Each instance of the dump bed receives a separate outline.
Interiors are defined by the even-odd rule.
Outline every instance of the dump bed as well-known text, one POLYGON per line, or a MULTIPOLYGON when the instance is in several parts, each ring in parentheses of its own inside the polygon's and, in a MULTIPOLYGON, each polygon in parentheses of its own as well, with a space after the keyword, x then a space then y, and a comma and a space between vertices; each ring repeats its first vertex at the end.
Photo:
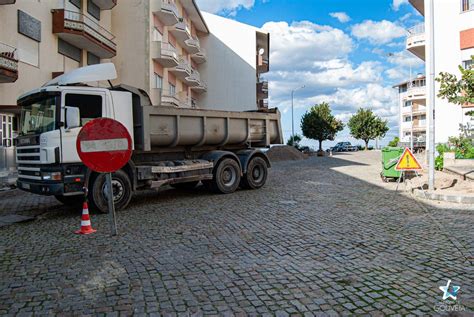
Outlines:
POLYGON ((238 146, 247 147, 266 147, 272 144, 279 144, 283 143, 280 118, 280 112, 276 109, 261 111, 250 111, 238 112, 180 108, 164 106, 155 106, 151 105, 148 97, 144 91, 133 90, 133 95, 135 148, 139 150, 150 151, 154 149, 180 147, 187 147, 195 150, 201 147, 234 147, 238 146))

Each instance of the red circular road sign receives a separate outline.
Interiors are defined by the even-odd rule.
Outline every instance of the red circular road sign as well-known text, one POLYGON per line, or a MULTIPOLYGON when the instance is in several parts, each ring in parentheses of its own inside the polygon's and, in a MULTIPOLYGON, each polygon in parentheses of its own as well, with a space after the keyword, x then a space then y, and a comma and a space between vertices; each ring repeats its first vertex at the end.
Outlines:
POLYGON ((94 171, 104 173, 114 172, 124 166, 129 160, 131 156, 131 152, 132 142, 131 137, 126 128, 118 121, 108 118, 98 118, 86 123, 80 131, 76 141, 76 148, 82 162, 88 167, 94 171))

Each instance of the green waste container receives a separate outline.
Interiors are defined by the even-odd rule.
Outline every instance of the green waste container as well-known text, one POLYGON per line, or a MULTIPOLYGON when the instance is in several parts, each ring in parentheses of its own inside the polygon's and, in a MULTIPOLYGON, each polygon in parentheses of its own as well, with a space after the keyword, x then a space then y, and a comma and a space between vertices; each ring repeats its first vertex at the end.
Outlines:
POLYGON ((384 181, 388 181, 391 178, 397 179, 401 177, 401 172, 394 169, 399 159, 403 153, 404 149, 400 147, 386 147, 382 149, 382 169, 381 176, 384 181))

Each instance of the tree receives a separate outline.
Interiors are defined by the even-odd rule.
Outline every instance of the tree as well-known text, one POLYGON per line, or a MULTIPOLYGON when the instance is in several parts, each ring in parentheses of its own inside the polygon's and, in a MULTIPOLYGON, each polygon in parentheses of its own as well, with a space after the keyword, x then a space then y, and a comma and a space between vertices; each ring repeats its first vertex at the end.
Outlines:
POLYGON ((388 143, 388 146, 391 147, 397 147, 400 140, 399 137, 394 137, 394 139, 388 143))
POLYGON ((376 138, 383 138, 389 129, 386 120, 383 120, 379 117, 374 114, 371 109, 366 109, 360 108, 355 115, 352 116, 349 121, 348 124, 349 129, 352 136, 357 139, 362 139, 365 143, 365 150, 367 150, 369 141, 376 138))
POLYGON ((336 134, 343 129, 344 125, 341 121, 336 119, 332 114, 328 103, 323 102, 323 103, 314 106, 308 111, 304 114, 301 120, 301 126, 303 134, 305 137, 319 141, 319 151, 322 151, 322 142, 325 140, 334 140, 336 134))
MULTIPOLYGON (((446 99, 450 102, 459 105, 463 105, 469 103, 474 104, 474 67, 471 67, 465 70, 462 66, 458 66, 461 73, 461 77, 459 80, 456 75, 451 74, 447 72, 441 72, 436 79, 440 84, 440 88, 438 93, 438 97, 446 99)), ((474 56, 471 56, 472 60, 474 64, 474 56)))
POLYGON ((300 147, 299 142, 301 142, 302 138, 300 135, 296 134, 295 135, 290 137, 287 142, 288 147, 289 146, 293 146, 297 149, 301 148, 300 147))

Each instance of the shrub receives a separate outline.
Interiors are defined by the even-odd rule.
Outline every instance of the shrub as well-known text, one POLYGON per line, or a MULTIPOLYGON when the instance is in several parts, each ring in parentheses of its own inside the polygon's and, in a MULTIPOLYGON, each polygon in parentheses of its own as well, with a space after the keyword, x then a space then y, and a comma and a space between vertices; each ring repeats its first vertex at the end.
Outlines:
POLYGON ((388 146, 391 147, 397 147, 400 140, 399 137, 395 137, 393 140, 388 143, 388 146))
POLYGON ((438 155, 435 159, 435 169, 438 170, 443 170, 444 164, 444 153, 450 151, 450 147, 448 145, 444 144, 440 144, 436 146, 436 149, 438 153, 438 155))

